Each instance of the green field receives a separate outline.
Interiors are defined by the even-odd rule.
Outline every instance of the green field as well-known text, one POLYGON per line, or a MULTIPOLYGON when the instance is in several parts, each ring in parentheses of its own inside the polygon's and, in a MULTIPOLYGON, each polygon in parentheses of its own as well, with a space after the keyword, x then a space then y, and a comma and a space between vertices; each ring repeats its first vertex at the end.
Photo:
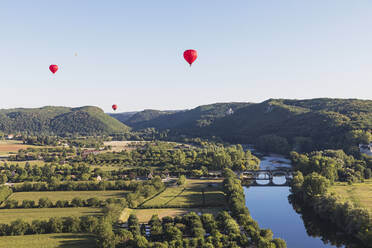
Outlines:
POLYGON ((366 180, 365 182, 361 183, 357 183, 350 185, 346 183, 337 183, 333 186, 331 187, 330 192, 336 193, 336 195, 339 195, 343 201, 350 201, 354 203, 355 205, 360 207, 367 208, 372 215, 372 180, 366 180))
POLYGON ((6 236, 0 237, 0 248, 10 248, 14 247, 19 248, 72 248, 95 248, 95 237, 91 235, 87 234, 80 234, 64 233, 62 234, 47 234, 35 235, 13 236, 6 236))
POLYGON ((12 194, 8 199, 17 200, 20 204, 24 200, 35 200, 36 204, 39 199, 43 197, 48 197, 54 204, 58 200, 64 200, 71 201, 74 197, 79 197, 82 199, 87 199, 95 197, 102 200, 109 198, 122 198, 130 191, 116 190, 110 190, 106 191, 58 191, 36 192, 17 192, 12 194))
POLYGON ((153 198, 144 202, 143 207, 148 207, 152 206, 161 207, 170 207, 175 206, 184 207, 188 207, 204 205, 211 206, 225 206, 225 196, 222 190, 221 180, 200 180, 188 179, 185 185, 179 186, 168 187, 165 191, 153 198))
POLYGON ((82 208, 45 208, 23 209, 0 209, 0 223, 9 223, 17 219, 23 219, 24 221, 31 222, 34 220, 46 220, 52 217, 61 217, 78 216, 97 215, 101 215, 101 209, 97 208, 89 208, 86 207, 82 208))
POLYGON ((220 207, 213 207, 211 208, 173 208, 151 209, 130 209, 128 208, 124 209, 121 215, 119 220, 123 222, 126 222, 129 217, 130 214, 135 214, 141 223, 146 223, 151 219, 152 215, 156 214, 161 218, 166 216, 170 216, 173 217, 182 215, 186 214, 190 212, 202 213, 210 213, 216 215, 220 212, 227 209, 220 207))

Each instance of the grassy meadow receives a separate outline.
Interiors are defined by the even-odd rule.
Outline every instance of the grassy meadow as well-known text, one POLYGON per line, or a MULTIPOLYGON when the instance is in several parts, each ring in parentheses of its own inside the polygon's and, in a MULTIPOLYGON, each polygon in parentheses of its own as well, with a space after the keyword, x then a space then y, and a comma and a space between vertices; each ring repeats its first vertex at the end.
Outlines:
POLYGON ((342 200, 346 201, 350 201, 355 204, 355 205, 360 207, 367 208, 372 215, 372 179, 371 179, 361 183, 355 183, 351 185, 349 185, 346 183, 337 183, 331 187, 330 192, 340 196, 342 200))
POLYGON ((21 209, 0 209, 0 223, 8 224, 17 219, 22 219, 27 222, 31 222, 34 220, 47 220, 52 217, 65 217, 74 216, 81 217, 79 216, 97 215, 101 215, 101 209, 97 208, 91 208, 86 207, 82 208, 43 208, 21 209))
POLYGON ((168 206, 170 207, 175 206, 184 207, 188 207, 204 205, 213 206, 225 206, 225 196, 222 190, 222 180, 205 180, 187 179, 185 185, 179 186, 173 186, 169 187, 163 192, 155 197, 148 200, 143 203, 142 207, 151 207, 151 206, 164 208, 168 206))
POLYGON ((87 199, 95 197, 101 200, 104 200, 108 198, 122 198, 130 191, 118 190, 108 190, 106 191, 56 191, 34 192, 17 192, 12 194, 8 199, 17 200, 20 204, 24 200, 35 200, 36 204, 39 199, 43 197, 47 197, 54 203, 59 200, 64 200, 71 201, 74 197, 79 197, 82 199, 87 199))
POLYGON ((9 248, 13 247, 22 248, 75 248, 95 248, 95 237, 92 235, 86 234, 64 233, 61 234, 48 234, 34 235, 12 236, 4 236, 0 237, 0 248, 9 248))

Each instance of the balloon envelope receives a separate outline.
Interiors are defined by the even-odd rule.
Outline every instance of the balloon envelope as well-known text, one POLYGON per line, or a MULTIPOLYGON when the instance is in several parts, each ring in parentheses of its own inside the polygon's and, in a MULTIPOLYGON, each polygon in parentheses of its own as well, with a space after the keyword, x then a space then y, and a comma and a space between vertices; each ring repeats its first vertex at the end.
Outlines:
POLYGON ((117 105, 115 103, 113 106, 112 104, 112 109, 115 111, 117 109, 117 105))
POLYGON ((56 71, 57 73, 58 67, 58 66, 53 64, 49 66, 50 71, 54 74, 56 71))
POLYGON ((197 51, 192 49, 191 49, 184 51, 184 55, 183 53, 184 58, 190 65, 190 67, 195 60, 196 60, 198 55, 197 56, 197 51))

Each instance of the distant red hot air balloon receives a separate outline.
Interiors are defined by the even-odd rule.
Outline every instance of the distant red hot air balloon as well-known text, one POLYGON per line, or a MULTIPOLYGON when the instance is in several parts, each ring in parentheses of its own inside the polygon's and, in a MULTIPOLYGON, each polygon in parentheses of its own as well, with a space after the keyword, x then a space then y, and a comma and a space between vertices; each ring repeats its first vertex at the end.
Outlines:
POLYGON ((115 112, 117 108, 117 106, 118 105, 114 104, 113 103, 112 108, 115 112))
POLYGON ((49 66, 50 71, 54 74, 57 72, 58 68, 58 66, 53 64, 49 66))
POLYGON ((190 67, 195 60, 196 60, 198 55, 197 56, 197 51, 192 49, 191 49, 184 51, 184 55, 183 53, 184 58, 190 65, 190 67))

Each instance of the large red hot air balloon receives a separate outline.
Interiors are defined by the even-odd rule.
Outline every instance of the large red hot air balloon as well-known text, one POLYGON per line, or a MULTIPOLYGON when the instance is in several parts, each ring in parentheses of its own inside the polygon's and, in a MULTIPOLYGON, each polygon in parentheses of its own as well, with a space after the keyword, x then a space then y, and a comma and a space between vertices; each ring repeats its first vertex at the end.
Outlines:
POLYGON ((197 56, 197 51, 192 49, 184 51, 184 55, 183 53, 184 58, 190 65, 190 67, 195 60, 196 60, 198 55, 197 56))
POLYGON ((113 103, 112 108, 115 112, 117 108, 117 106, 118 105, 114 104, 113 103))
POLYGON ((57 73, 58 67, 58 66, 53 64, 49 66, 50 71, 51 71, 54 75, 56 71, 57 73))

